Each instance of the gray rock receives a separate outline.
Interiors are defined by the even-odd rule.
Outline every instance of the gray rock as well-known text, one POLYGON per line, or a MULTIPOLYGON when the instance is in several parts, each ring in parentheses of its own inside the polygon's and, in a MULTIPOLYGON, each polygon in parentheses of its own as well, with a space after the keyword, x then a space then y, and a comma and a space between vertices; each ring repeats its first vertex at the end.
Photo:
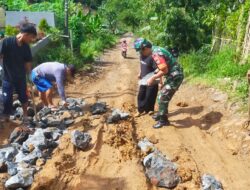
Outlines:
POLYGON ((116 123, 121 120, 121 118, 119 114, 113 115, 112 113, 112 115, 108 117, 107 122, 110 123, 116 123))
POLYGON ((23 170, 19 172, 15 175, 10 178, 6 181, 5 186, 7 189, 11 189, 24 188, 29 187, 33 182, 33 172, 31 170, 27 169, 28 170, 23 170))
POLYGON ((143 162, 146 169, 146 175, 151 181, 153 178, 154 183, 159 187, 168 188, 175 188, 178 184, 180 182, 180 178, 177 174, 177 168, 174 163, 164 157, 159 151, 155 151, 144 158, 143 162))
POLYGON ((84 106, 86 104, 84 100, 81 98, 68 98, 67 97, 66 102, 70 104, 68 105, 80 105, 84 106))
POLYGON ((48 141, 44 134, 44 133, 43 129, 38 128, 33 135, 30 135, 28 139, 24 142, 22 146, 23 150, 29 150, 29 145, 33 145, 36 149, 37 148, 41 150, 44 150, 48 145, 48 141))
POLYGON ((36 148, 37 149, 34 149, 31 153, 25 154, 21 151, 18 151, 20 152, 16 155, 16 159, 15 162, 18 163, 23 162, 34 165, 36 161, 38 158, 42 158, 43 155, 40 149, 36 148))
POLYGON ((47 120, 48 118, 47 125, 51 127, 60 125, 62 122, 62 120, 58 117, 59 118, 55 117, 48 117, 47 120))
POLYGON ((221 182, 220 183, 217 179, 216 180, 214 176, 208 174, 204 174, 202 177, 202 190, 223 190, 223 188, 221 182))
POLYGON ((74 120, 70 119, 68 119, 64 121, 65 125, 68 126, 74 123, 74 120))
POLYGON ((74 130, 71 134, 71 141, 76 147, 81 149, 84 150, 88 147, 92 139, 92 137, 87 133, 81 132, 77 130, 74 130))
POLYGON ((47 107, 42 108, 38 113, 38 116, 41 118, 51 113, 51 109, 47 107))
POLYGON ((144 140, 139 141, 138 146, 141 150, 141 151, 145 153, 152 152, 156 149, 155 148, 153 144, 146 138, 142 139, 144 140))
POLYGON ((16 127, 12 133, 11 134, 9 140, 10 143, 16 143, 21 144, 28 139, 29 135, 29 132, 25 131, 21 128, 20 127, 16 127))
POLYGON ((18 171, 17 170, 17 164, 13 162, 6 162, 7 166, 7 171, 10 176, 12 176, 16 175, 18 171))
POLYGON ((55 127, 50 127, 45 129, 44 130, 44 134, 47 139, 53 139, 51 140, 56 141, 58 140, 61 135, 62 137, 62 130, 59 129, 55 127))
POLYGON ((47 123, 43 122, 44 121, 39 121, 38 123, 38 127, 44 129, 48 127, 47 123))
POLYGON ((76 105, 72 106, 68 106, 68 109, 72 111, 78 112, 82 112, 82 108, 80 106, 76 105))
POLYGON ((91 112, 93 115, 100 114, 107 112, 107 106, 105 102, 97 102, 99 103, 95 103, 95 104, 91 106, 91 112))
POLYGON ((130 114, 128 113, 122 112, 121 110, 117 109, 113 111, 114 113, 119 114, 122 120, 128 119, 130 116, 130 114))
POLYGON ((22 107, 17 107, 15 111, 14 116, 16 119, 21 119, 23 116, 23 111, 22 107))
POLYGON ((20 172, 24 170, 28 170, 33 174, 35 174, 36 170, 35 168, 31 166, 27 163, 23 162, 21 162, 17 164, 17 171, 20 172))
POLYGON ((18 153, 18 151, 16 147, 12 145, 8 145, 7 147, 0 149, 0 159, 4 160, 5 161, 12 161, 17 153, 18 153))
POLYGON ((52 153, 52 150, 56 148, 58 145, 58 143, 56 141, 50 140, 49 139, 47 148, 51 150, 52 153))
POLYGON ((22 105, 20 101, 19 100, 15 100, 12 105, 13 105, 13 109, 15 110, 19 107, 22 107, 22 105))
POLYGON ((118 109, 114 109, 112 112, 112 115, 108 117, 108 118, 107 122, 110 123, 115 123, 119 121, 120 120, 124 120, 129 118, 130 114, 128 113, 122 112, 122 111, 118 109))
MULTIPOLYGON (((147 86, 148 84, 147 83, 148 79, 152 77, 155 73, 156 72, 151 72, 149 73, 145 76, 139 81, 139 85, 143 85, 147 86)), ((152 85, 156 85, 160 82, 158 78, 157 80, 154 81, 152 85)))

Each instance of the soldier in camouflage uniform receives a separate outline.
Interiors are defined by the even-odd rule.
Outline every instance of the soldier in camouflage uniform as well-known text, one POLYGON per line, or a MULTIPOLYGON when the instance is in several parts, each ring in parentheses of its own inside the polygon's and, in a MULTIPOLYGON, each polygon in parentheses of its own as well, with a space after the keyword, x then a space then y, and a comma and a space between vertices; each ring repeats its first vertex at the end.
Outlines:
POLYGON ((159 110, 157 114, 152 117, 158 122, 152 127, 156 128, 160 128, 164 126, 166 126, 170 124, 168 118, 168 109, 169 103, 173 96, 180 86, 184 78, 183 71, 182 67, 177 63, 175 58, 172 55, 172 54, 165 49, 160 47, 154 46, 148 41, 146 39, 140 38, 135 41, 135 42, 134 46, 137 52, 139 50, 142 55, 147 56, 151 55, 154 61, 157 66, 159 71, 147 81, 148 85, 151 85, 157 79, 164 77, 165 81, 163 86, 158 96, 158 100, 159 110))

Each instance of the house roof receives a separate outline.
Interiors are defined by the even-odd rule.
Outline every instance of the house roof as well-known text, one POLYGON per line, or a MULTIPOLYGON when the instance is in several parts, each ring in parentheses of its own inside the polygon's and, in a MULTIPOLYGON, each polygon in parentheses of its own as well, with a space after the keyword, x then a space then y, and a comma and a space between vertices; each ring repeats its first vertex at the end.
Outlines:
POLYGON ((49 26, 54 27, 55 27, 55 22, 54 13, 52 12, 37 12, 19 11, 6 11, 6 16, 5 25, 18 26, 20 22, 24 20, 28 20, 28 21, 37 25, 37 27, 42 19, 46 19, 47 22, 49 26))

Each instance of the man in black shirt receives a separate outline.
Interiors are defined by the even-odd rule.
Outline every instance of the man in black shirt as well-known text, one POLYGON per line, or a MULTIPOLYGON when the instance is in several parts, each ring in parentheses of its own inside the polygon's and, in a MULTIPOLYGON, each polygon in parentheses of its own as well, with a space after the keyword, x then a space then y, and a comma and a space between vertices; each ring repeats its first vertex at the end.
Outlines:
MULTIPOLYGON (((154 83, 156 84, 149 86, 146 84, 140 84, 139 88, 138 99, 138 112, 137 116, 139 116, 144 113, 146 113, 153 112, 154 110, 156 99, 158 91, 158 83, 154 83)), ((154 72, 157 68, 152 58, 152 56, 145 57, 142 55, 140 55, 140 73, 138 77, 139 79, 143 79, 147 75, 154 72)), ((151 46, 153 45, 149 44, 147 45, 151 46)))
POLYGON ((31 69, 32 54, 29 45, 35 39, 37 34, 36 29, 34 25, 29 23, 23 23, 20 27, 20 33, 16 35, 18 36, 5 38, 3 41, 1 52, 1 56, 3 59, 3 69, 4 73, 3 82, 3 99, 4 109, 3 114, 8 117, 12 112, 13 90, 15 89, 18 95, 19 100, 22 104, 24 119, 24 121, 27 121, 27 104, 28 100, 26 92, 26 73, 30 73, 31 69))

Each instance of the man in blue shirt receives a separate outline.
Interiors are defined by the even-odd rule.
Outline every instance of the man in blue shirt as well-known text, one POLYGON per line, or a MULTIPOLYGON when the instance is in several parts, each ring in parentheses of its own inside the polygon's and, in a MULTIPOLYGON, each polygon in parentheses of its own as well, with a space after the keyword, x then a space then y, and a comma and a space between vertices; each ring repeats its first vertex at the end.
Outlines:
POLYGON ((8 116, 12 113, 13 91, 15 89, 18 95, 19 100, 22 104, 24 119, 24 121, 27 121, 27 112, 28 100, 26 92, 26 86, 27 88, 26 79, 26 74, 30 73, 32 65, 32 57, 31 50, 29 46, 35 39, 37 34, 36 29, 34 25, 30 23, 23 23, 20 27, 20 32, 17 36, 5 38, 3 41, 2 48, 0 53, 3 60, 3 69, 4 73, 3 82, 3 100, 4 108, 3 115, 8 116))

